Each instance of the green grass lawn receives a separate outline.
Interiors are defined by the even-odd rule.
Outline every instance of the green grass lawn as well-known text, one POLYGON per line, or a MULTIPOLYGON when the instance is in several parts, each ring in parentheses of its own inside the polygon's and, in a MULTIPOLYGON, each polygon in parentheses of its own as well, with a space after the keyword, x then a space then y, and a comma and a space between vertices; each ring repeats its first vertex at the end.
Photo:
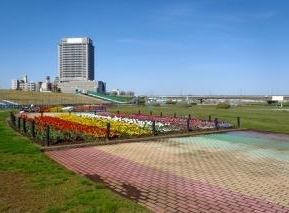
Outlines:
POLYGON ((252 105, 236 106, 232 106, 228 109, 217 109, 215 105, 198 105, 190 107, 186 107, 175 105, 151 106, 145 106, 131 107, 119 105, 108 109, 109 111, 114 112, 118 111, 123 112, 138 113, 139 111, 142 113, 148 114, 151 112, 156 115, 158 115, 162 112, 163 115, 169 115, 173 116, 175 112, 177 116, 186 116, 191 115, 191 117, 196 117, 202 119, 209 119, 209 114, 213 120, 216 117, 221 120, 230 121, 233 125, 237 126, 237 117, 240 117, 241 125, 242 128, 247 128, 262 131, 266 131, 280 133, 285 133, 289 134, 289 112, 285 109, 289 110, 288 106, 283 108, 283 110, 277 110, 276 106, 264 105, 252 105))
POLYGON ((100 183, 95 183, 64 168, 48 158, 28 139, 13 131, 7 124, 5 120, 9 115, 9 112, 0 111, 0 184, 0 212, 27 212, 31 213, 36 212, 47 212, 51 213, 62 212, 93 212, 110 213, 115 212, 119 213, 140 212, 151 212, 141 206, 114 193, 107 189, 106 186, 100 183))

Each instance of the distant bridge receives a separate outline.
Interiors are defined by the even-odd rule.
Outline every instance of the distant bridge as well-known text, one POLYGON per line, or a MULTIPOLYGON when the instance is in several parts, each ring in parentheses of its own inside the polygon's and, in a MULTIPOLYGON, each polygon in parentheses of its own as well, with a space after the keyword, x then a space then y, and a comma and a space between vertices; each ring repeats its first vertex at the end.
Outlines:
MULTIPOLYGON (((212 99, 219 100, 244 100, 261 101, 265 101, 272 100, 272 96, 258 95, 159 95, 157 96, 151 96, 148 98, 154 98, 159 100, 163 99, 164 100, 200 100, 198 101, 207 100, 214 100, 212 99)), ((284 101, 289 101, 289 95, 285 95, 284 97, 283 95, 284 101)))

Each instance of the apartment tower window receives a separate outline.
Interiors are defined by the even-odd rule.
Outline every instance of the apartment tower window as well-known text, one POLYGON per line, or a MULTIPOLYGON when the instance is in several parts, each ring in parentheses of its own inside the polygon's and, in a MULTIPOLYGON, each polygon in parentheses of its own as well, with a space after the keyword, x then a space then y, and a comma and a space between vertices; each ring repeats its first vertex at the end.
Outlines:
POLYGON ((91 39, 87 37, 81 38, 66 38, 62 39, 58 47, 59 59, 59 82, 80 81, 94 80, 94 48, 93 43, 91 39))

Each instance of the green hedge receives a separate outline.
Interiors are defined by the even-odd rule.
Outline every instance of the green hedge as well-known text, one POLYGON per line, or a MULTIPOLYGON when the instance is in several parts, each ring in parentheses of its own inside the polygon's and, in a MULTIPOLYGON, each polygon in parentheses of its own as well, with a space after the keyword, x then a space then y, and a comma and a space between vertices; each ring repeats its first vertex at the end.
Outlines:
POLYGON ((217 104, 217 107, 215 108, 220 109, 229 109, 231 105, 227 103, 221 103, 217 104))

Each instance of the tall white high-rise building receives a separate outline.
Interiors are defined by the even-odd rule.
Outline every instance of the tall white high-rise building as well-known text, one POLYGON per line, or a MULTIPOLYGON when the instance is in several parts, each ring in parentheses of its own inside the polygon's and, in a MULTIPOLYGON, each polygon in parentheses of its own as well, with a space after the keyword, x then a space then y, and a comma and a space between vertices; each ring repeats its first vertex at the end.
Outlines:
POLYGON ((91 39, 87 37, 81 38, 68 38, 62 39, 58 47, 59 57, 59 82, 82 81, 90 81, 94 80, 94 48, 93 43, 91 39))

